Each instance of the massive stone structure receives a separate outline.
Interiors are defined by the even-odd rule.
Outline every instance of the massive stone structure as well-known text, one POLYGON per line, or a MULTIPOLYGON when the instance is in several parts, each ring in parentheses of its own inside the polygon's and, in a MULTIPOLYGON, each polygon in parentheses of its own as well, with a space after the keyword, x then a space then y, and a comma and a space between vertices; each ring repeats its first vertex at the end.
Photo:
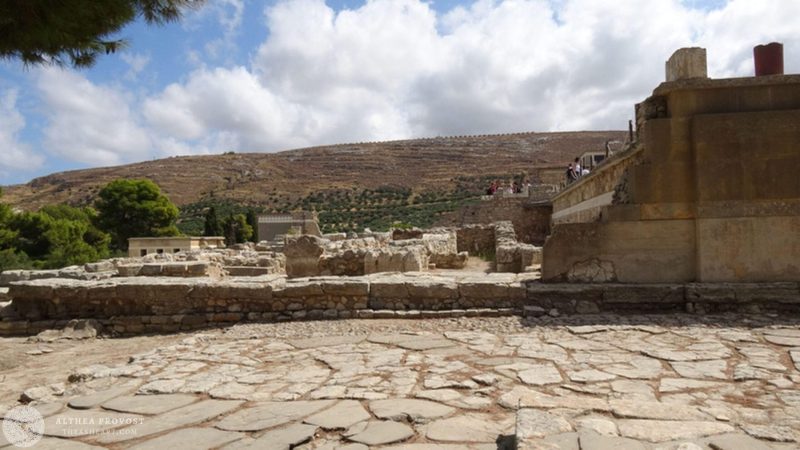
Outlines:
POLYGON ((680 52, 669 61, 681 67, 666 68, 672 80, 658 85, 652 96, 636 107, 637 143, 553 198, 552 233, 544 247, 543 278, 551 281, 690 282, 740 282, 797 281, 800 277, 800 180, 797 173, 800 168, 800 79, 798 75, 717 79, 705 79, 705 67, 697 67, 704 54, 694 50, 680 52))

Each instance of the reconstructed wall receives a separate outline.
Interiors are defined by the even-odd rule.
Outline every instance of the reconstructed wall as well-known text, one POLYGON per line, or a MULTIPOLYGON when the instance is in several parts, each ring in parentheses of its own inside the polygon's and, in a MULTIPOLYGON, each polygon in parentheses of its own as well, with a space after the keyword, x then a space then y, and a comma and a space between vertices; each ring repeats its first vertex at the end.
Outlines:
POLYGON ((632 150, 628 159, 579 181, 554 199, 554 229, 544 248, 543 280, 556 281, 685 282, 750 282, 797 281, 800 277, 800 178, 796 173, 800 165, 800 75, 718 80, 696 79, 664 83, 655 90, 653 96, 637 106, 639 148, 632 150), (607 189, 616 177, 614 191, 607 189))

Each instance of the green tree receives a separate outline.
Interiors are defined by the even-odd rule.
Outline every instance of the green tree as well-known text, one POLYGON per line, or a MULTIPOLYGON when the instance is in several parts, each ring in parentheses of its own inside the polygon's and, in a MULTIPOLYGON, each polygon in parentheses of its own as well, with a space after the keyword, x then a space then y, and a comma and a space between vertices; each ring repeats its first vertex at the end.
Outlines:
POLYGON ((15 269, 29 269, 34 267, 33 262, 24 252, 15 251, 13 248, 7 248, 9 249, 0 250, 0 271, 15 269))
MULTIPOLYGON (((50 244, 49 252, 44 257, 41 263, 42 268, 58 268, 71 265, 82 264, 100 259, 103 255, 96 248, 85 241, 84 237, 91 225, 87 222, 63 219, 53 221, 50 227, 45 234, 45 238, 50 244)), ((109 251, 106 246, 105 253, 109 251)))
MULTIPOLYGON (((12 246, 17 237, 17 233, 11 229, 10 224, 14 214, 9 206, 3 203, 0 203, 0 250, 12 249, 13 252, 12 246)), ((0 198, 2 198, 2 188, 0 188, 0 198)))
POLYGON ((49 215, 37 212, 24 212, 19 214, 14 215, 10 222, 10 226, 17 234, 14 245, 17 250, 23 252, 31 258, 35 260, 39 260, 44 259, 51 249, 51 244, 46 235, 52 226, 54 221, 49 215))
POLYGON ((238 214, 234 215, 229 215, 223 223, 224 233, 227 245, 232 245, 236 243, 243 243, 249 240, 253 233, 253 229, 247 222, 246 216, 243 214, 238 214))
POLYGON ((150 24, 162 24, 178 20, 184 10, 203 4, 202 0, 4 0, 0 4, 0 58, 19 59, 26 64, 52 64, 63 65, 68 63, 75 67, 88 67, 93 65, 99 55, 113 53, 127 44, 125 40, 112 38, 124 26, 140 17, 150 24))
MULTIPOLYGON (((55 221, 52 225, 62 230, 59 232, 51 229, 52 234, 48 236, 51 244, 51 253, 57 250, 57 247, 71 247, 75 249, 83 248, 84 244, 93 249, 79 252, 87 256, 81 257, 75 256, 75 261, 86 259, 86 262, 107 257, 109 253, 110 235, 97 228, 95 224, 98 219, 98 212, 91 207, 77 208, 64 204, 46 205, 38 211, 47 215, 55 221), (74 243, 65 239, 65 234, 71 238, 74 243), (77 231, 81 232, 79 236, 72 233, 77 231)), ((72 262, 68 264, 79 264, 80 262, 72 262)))
POLYGON ((251 237, 248 239, 253 242, 257 242, 258 238, 257 234, 258 226, 258 217, 256 211, 253 209, 247 209, 246 220, 247 224, 251 227, 251 237))
POLYGON ((203 236, 222 236, 224 231, 222 225, 219 220, 216 213, 216 209, 212 205, 205 214, 204 223, 203 236))
POLYGON ((179 232, 175 224, 178 216, 178 209, 166 196, 162 194, 159 187, 150 180, 142 179, 119 179, 111 182, 98 192, 99 198, 94 205, 98 212, 97 223, 99 228, 111 235, 111 247, 120 250, 126 250, 128 246, 128 238, 135 237, 177 236, 179 232))

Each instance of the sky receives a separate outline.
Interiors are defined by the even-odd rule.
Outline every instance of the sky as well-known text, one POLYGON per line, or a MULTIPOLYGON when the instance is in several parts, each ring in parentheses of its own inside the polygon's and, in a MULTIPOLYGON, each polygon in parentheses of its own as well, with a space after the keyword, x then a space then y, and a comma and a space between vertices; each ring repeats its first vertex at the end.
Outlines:
POLYGON ((474 134, 625 129, 637 102, 644 100, 664 78, 664 63, 677 48, 695 46, 707 48, 710 78, 753 76, 752 46, 776 41, 784 43, 786 73, 800 73, 800 0, 367 0, 209 0, 202 8, 187 12, 181 22, 152 27, 140 21, 129 25, 117 35, 130 41, 125 51, 103 56, 93 68, 79 70, 50 67, 25 67, 16 60, 0 60, 0 185, 21 183, 57 171, 123 164, 178 155, 277 151, 326 144, 474 134))

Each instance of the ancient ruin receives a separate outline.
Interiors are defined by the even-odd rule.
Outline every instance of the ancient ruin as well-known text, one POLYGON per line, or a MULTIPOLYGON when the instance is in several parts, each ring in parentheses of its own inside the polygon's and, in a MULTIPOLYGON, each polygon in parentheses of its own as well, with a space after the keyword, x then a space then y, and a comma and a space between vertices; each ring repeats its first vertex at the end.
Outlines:
MULTIPOLYGON (((800 77, 782 75, 726 80, 707 79, 704 49, 681 49, 668 60, 666 82, 638 107, 635 139, 576 155, 592 172, 566 187, 563 168, 541 168, 540 182, 523 193, 488 196, 433 228, 322 234, 314 212, 259 217, 259 242, 223 247, 219 238, 132 239, 129 256, 55 270, 17 270, 0 272, 0 353, 0 413, 11 415, 3 423, 20 428, 19 408, 42 419, 38 448, 193 448, 454 450, 459 449, 794 449, 800 441, 800 320, 800 232, 800 185, 791 171, 799 167, 800 77)), ((16 443, 0 433, 0 449, 16 443)), ((776 64, 771 60, 758 71, 769 73, 776 64)))
POLYGON ((800 139, 800 75, 777 75, 730 79, 707 79, 704 49, 684 49, 675 53, 667 63, 667 81, 656 88, 651 97, 636 106, 637 139, 625 150, 553 198, 552 233, 545 246, 543 276, 547 281, 668 283, 673 282, 746 282, 797 281, 800 277, 800 180, 795 173, 800 165, 798 146, 800 139))

